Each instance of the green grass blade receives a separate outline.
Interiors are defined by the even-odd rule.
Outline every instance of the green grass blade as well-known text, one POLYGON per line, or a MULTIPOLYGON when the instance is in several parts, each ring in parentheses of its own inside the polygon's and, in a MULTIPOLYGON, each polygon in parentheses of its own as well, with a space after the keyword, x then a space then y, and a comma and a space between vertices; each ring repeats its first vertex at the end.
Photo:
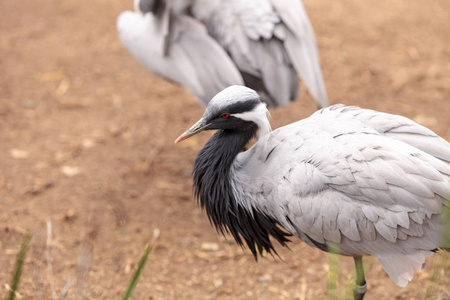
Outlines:
POLYGON ((339 245, 335 243, 330 243, 328 246, 328 259, 327 294, 327 300, 339 300, 339 255, 338 257, 339 251, 339 245))
POLYGON ((327 282, 327 299, 330 300, 335 300, 339 299, 339 259, 338 255, 334 254, 329 254, 328 257, 328 262, 329 268, 327 282))
MULTIPOLYGON (((443 278, 446 272, 450 271, 450 264, 449 260, 450 256, 450 249, 444 248, 445 251, 441 250, 436 254, 434 256, 433 265, 430 278, 428 281, 428 285, 426 290, 425 299, 430 300, 438 298, 441 291, 441 287, 443 278)), ((442 221, 443 227, 442 231, 441 245, 450 245, 450 200, 447 200, 442 215, 442 221)))
POLYGON ((20 250, 17 256, 11 281, 10 288, 9 292, 6 298, 8 300, 12 300, 15 298, 17 289, 18 289, 19 284, 22 273, 23 266, 25 261, 26 254, 29 248, 29 246, 31 239, 31 234, 27 233, 23 237, 21 245, 20 250))
POLYGON ((429 300, 436 299, 438 298, 440 279, 441 281, 441 266, 443 262, 442 257, 439 253, 435 255, 433 262, 433 266, 431 272, 431 276, 429 280, 428 280, 426 292, 425 297, 424 299, 429 300))
POLYGON ((121 299, 124 300, 128 300, 131 296, 138 282, 140 276, 143 270, 149 255, 152 250, 152 246, 148 245, 145 250, 144 253, 139 262, 137 268, 132 277, 130 281, 126 291, 121 299))
POLYGON ((343 298, 341 299, 348 300, 353 300, 354 298, 354 293, 356 277, 355 275, 351 275, 346 282, 344 292, 343 298))
POLYGON ((339 299, 339 259, 338 255, 333 253, 334 252, 330 252, 328 255, 328 264, 329 270, 328 268, 327 287, 327 300, 335 300, 339 299))

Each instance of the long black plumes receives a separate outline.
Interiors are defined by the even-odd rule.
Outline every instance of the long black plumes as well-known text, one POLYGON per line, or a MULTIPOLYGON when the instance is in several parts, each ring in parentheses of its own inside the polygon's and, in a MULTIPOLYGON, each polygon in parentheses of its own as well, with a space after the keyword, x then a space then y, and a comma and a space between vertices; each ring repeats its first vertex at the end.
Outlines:
POLYGON ((269 237, 273 236, 281 245, 286 246, 290 234, 282 230, 276 220, 254 209, 250 211, 238 203, 233 193, 230 178, 230 171, 234 160, 237 155, 255 135, 258 129, 256 124, 252 123, 247 129, 239 131, 229 130, 218 130, 199 153, 195 161, 193 174, 195 195, 201 205, 206 211, 210 222, 223 234, 230 232, 240 246, 244 246, 244 240, 256 259, 264 251, 277 254, 269 237))

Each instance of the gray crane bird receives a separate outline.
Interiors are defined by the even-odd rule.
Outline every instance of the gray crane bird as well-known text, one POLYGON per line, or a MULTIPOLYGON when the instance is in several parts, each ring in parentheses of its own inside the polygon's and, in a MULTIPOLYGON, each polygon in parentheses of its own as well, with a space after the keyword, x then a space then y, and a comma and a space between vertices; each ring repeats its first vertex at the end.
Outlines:
POLYGON ((205 130, 217 130, 199 153, 195 161, 193 171, 194 191, 201 207, 205 209, 211 223, 223 234, 229 232, 240 246, 247 245, 255 257, 263 252, 276 253, 270 236, 285 247, 291 236, 295 236, 313 247, 355 258, 356 277, 355 299, 362 299, 366 290, 366 283, 362 265, 362 256, 372 255, 377 258, 390 278, 402 288, 413 278, 413 271, 421 269, 427 257, 431 255, 439 248, 448 248, 450 244, 450 217, 443 219, 445 209, 449 209, 450 181, 450 144, 430 130, 405 117, 350 106, 336 105, 321 109, 308 118, 271 131, 267 110, 256 92, 244 86, 231 86, 217 94, 209 103, 199 121, 176 139, 177 143, 205 130), (248 150, 243 150, 252 138, 258 139, 248 150))
POLYGON ((328 99, 320 67, 318 51, 313 30, 301 0, 250 0, 246 1, 234 0, 134 0, 135 12, 127 11, 120 14, 117 20, 117 28, 120 41, 133 58, 151 72, 188 88, 205 107, 213 96, 226 87, 232 85, 246 85, 258 92, 262 100, 271 107, 284 106, 297 98, 299 87, 298 73, 319 107, 328 107, 328 99))

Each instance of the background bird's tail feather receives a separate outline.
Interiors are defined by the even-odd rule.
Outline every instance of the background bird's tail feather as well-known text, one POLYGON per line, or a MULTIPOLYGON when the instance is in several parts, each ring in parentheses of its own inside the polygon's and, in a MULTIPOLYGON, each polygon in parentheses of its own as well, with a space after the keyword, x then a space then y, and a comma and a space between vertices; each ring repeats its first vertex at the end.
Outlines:
POLYGON ((310 37, 315 43, 307 43, 304 41, 292 37, 287 39, 284 43, 288 54, 291 59, 293 64, 304 84, 310 93, 315 99, 319 107, 321 108, 329 106, 328 98, 320 66, 318 49, 313 36, 310 37))

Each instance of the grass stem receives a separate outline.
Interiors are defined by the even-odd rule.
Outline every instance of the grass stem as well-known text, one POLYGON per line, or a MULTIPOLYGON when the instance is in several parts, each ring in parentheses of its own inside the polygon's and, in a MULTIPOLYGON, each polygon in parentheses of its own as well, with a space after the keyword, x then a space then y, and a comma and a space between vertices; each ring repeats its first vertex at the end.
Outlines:
POLYGON ((139 262, 136 270, 133 275, 125 292, 122 298, 120 299, 124 300, 128 300, 131 296, 138 282, 140 276, 143 270, 149 255, 152 250, 152 246, 148 245, 147 246, 139 262))
POLYGON ((14 300, 16 296, 16 294, 19 284, 27 251, 28 251, 31 239, 31 235, 30 233, 26 233, 23 237, 21 245, 20 250, 17 256, 11 281, 10 288, 8 294, 6 298, 8 300, 14 300))

